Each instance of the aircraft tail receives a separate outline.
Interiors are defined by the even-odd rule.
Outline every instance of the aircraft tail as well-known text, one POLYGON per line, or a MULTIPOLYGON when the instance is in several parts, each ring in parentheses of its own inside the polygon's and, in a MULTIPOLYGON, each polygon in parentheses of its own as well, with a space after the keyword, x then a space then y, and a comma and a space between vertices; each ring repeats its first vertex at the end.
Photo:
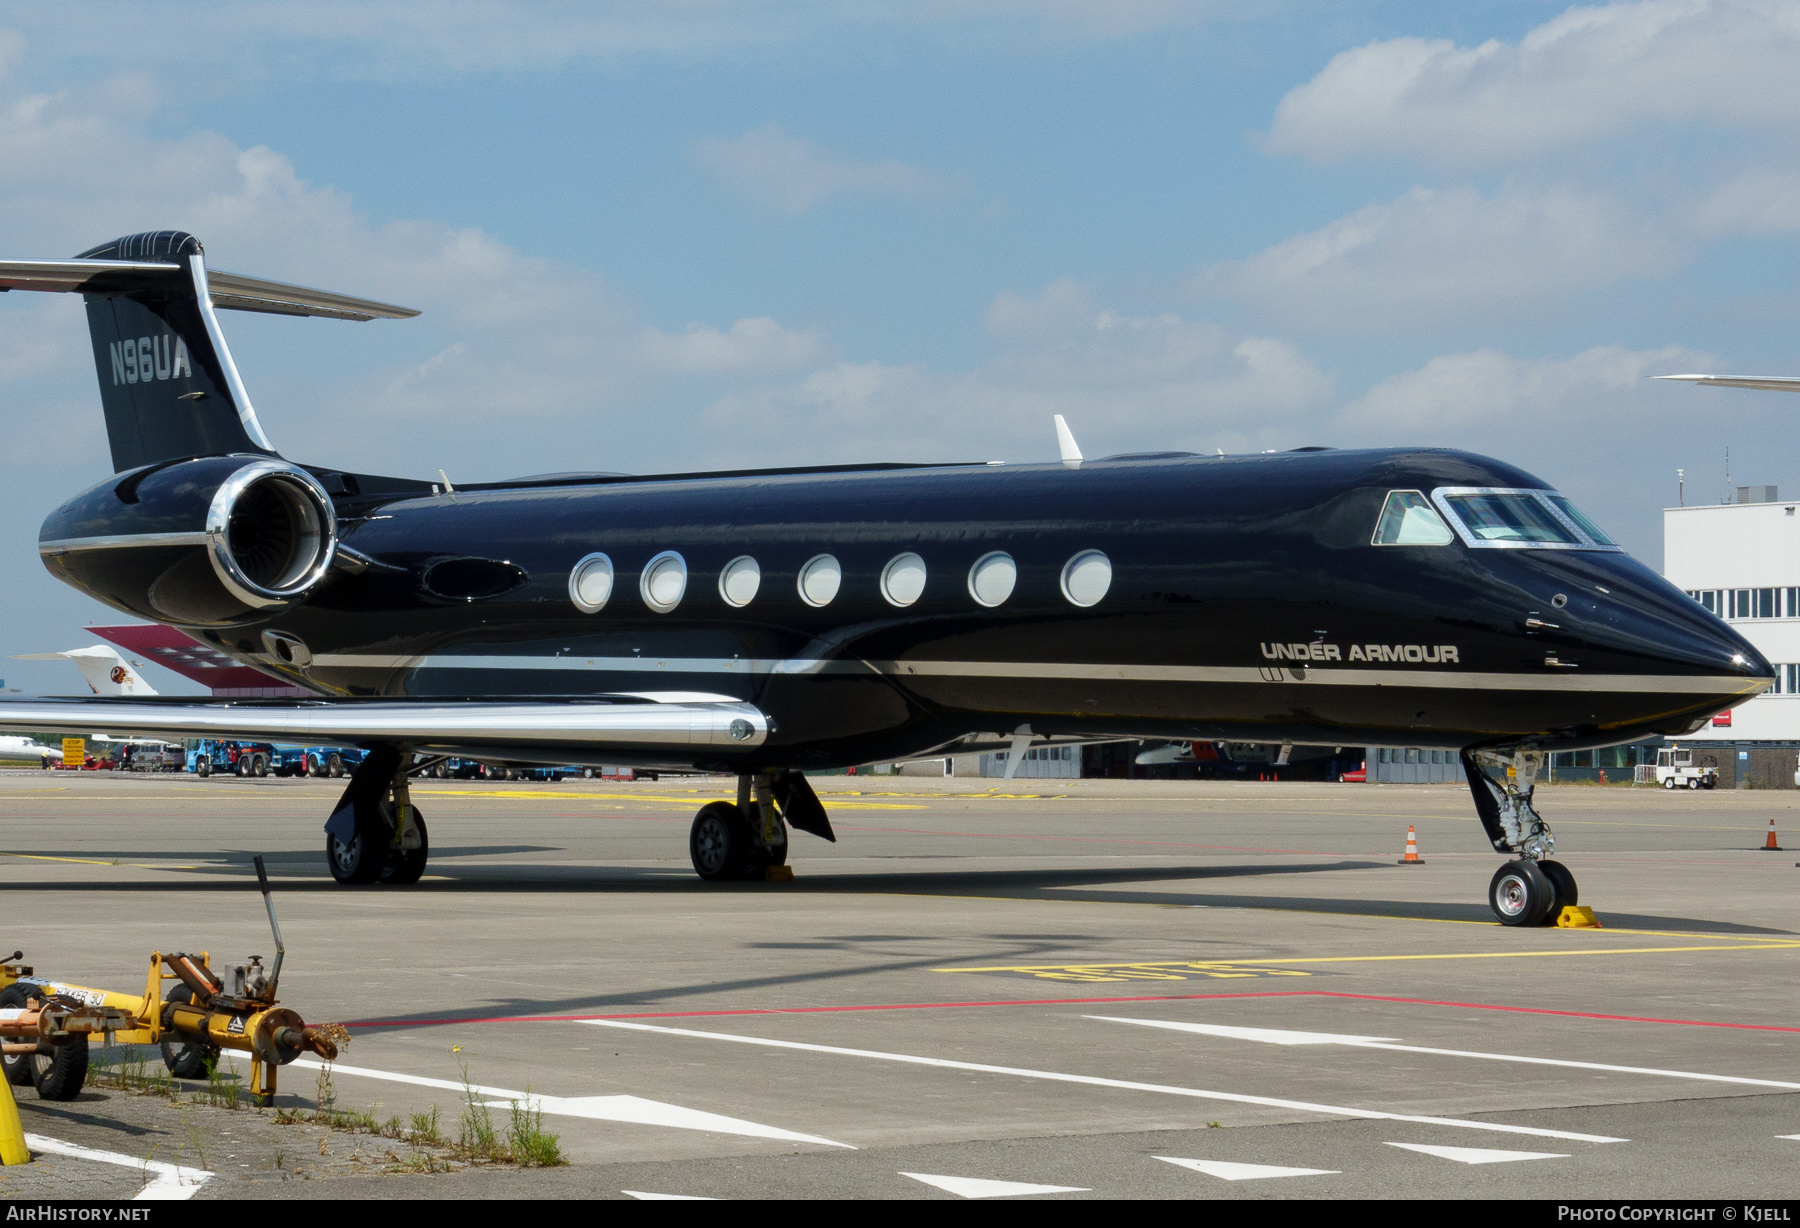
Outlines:
POLYGON ((0 290, 80 292, 85 301, 113 463, 118 472, 171 460, 228 453, 278 455, 263 432, 215 317, 215 308, 359 320, 416 317, 418 311, 327 292, 208 270, 200 240, 182 231, 165 230, 124 237, 87 250, 71 261, 0 261, 0 290))
POLYGON ((55 653, 21 655, 14 659, 37 660, 67 659, 74 662, 95 695, 107 696, 153 696, 159 694, 117 650, 105 645, 96 645, 91 647, 55 653))

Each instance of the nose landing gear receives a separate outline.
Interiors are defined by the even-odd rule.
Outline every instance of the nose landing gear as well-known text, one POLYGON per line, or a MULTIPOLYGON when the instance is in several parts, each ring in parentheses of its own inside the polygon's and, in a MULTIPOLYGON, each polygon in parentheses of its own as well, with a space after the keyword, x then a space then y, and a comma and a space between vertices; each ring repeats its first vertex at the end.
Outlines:
POLYGON ((1518 857, 1499 868, 1489 885, 1489 905, 1504 926, 1553 925, 1564 908, 1578 903, 1578 887, 1572 873, 1559 862, 1550 859, 1556 840, 1531 803, 1536 779, 1545 759, 1542 751, 1521 748, 1510 754, 1465 750, 1460 754, 1479 816, 1495 850, 1518 857))

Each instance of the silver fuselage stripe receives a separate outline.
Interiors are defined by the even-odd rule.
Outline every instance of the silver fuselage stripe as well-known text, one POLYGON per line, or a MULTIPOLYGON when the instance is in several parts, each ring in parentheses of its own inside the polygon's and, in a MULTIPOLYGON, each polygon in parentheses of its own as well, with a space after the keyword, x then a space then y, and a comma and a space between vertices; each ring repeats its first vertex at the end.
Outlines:
POLYGON ((39 554, 55 554, 119 548, 146 547, 205 546, 208 540, 205 531, 184 531, 178 532, 107 535, 42 541, 38 544, 39 554))
POLYGON ((1772 680, 1729 675, 1531 674, 1436 670, 1360 669, 1302 667, 1297 671, 1282 667, 1247 667, 1020 662, 912 661, 864 661, 857 659, 728 659, 637 656, 633 657, 319 654, 313 658, 313 668, 431 671, 452 670, 691 674, 746 676, 870 673, 907 677, 1251 684, 1298 682, 1318 686, 1393 687, 1463 690, 1512 690, 1750 695, 1765 689, 1772 680))

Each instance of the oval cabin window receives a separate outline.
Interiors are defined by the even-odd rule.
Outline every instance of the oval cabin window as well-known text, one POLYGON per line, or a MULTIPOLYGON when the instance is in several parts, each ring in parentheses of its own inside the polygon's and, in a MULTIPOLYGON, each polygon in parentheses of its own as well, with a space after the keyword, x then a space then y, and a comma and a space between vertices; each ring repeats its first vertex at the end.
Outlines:
POLYGON ((1098 550, 1087 550, 1074 555, 1064 567, 1061 578, 1061 589, 1066 599, 1078 607, 1091 607, 1103 599, 1109 590, 1112 577, 1112 566, 1107 556, 1098 550))
POLYGON ((581 559, 571 571, 569 590, 572 603, 583 612, 594 613, 604 607, 610 597, 614 582, 614 569, 610 558, 605 553, 593 553, 581 559))
POLYGON ((895 556, 884 568, 880 581, 881 593, 885 600, 897 607, 906 607, 912 605, 923 595, 928 570, 922 557, 915 553, 908 552, 895 556))
POLYGON ((797 583, 799 594, 806 603, 815 607, 823 607, 835 599, 841 586, 842 574, 839 562, 830 554, 820 554, 808 561, 799 572, 797 583))
POLYGON ((1017 569, 1013 557, 1003 552, 993 552, 983 556, 971 567, 968 583, 969 593, 979 604, 991 608, 1000 606, 1011 596, 1017 581, 1017 569))
POLYGON ((684 595, 687 578, 687 565, 679 553, 668 551, 655 556, 644 568, 640 582, 640 591, 645 604, 657 612, 670 612, 678 606, 684 595))
POLYGON ((722 599, 729 605, 740 608, 748 605, 754 598, 760 586, 760 567, 754 558, 746 555, 732 559, 721 571, 719 579, 719 591, 722 599))

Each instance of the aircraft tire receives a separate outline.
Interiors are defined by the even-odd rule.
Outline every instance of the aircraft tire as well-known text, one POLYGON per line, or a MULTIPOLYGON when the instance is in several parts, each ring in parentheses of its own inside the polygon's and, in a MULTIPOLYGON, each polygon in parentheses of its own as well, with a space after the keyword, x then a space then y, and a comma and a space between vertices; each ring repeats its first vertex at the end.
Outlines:
POLYGON ((1555 902, 1556 894, 1550 880, 1533 862, 1520 859, 1507 862, 1497 870, 1490 883, 1489 895, 1491 908, 1502 924, 1511 927, 1527 927, 1539 925, 1555 902))
POLYGON ((377 882, 385 868, 388 834, 384 825, 358 814, 355 833, 347 844, 330 833, 326 833, 325 850, 328 866, 335 881, 342 885, 368 885, 377 882))
MULTIPOLYGON (((221 1052, 217 1046, 165 1038, 160 1041, 161 1054, 166 1067, 174 1078, 192 1080, 205 1079, 208 1065, 217 1063, 221 1052)), ((193 991, 186 984, 175 984, 165 994, 164 1003, 192 1003, 193 991)))
POLYGON ((387 850, 388 858, 380 872, 378 881, 385 885, 403 886, 416 884, 423 875, 429 857, 429 834, 419 807, 413 806, 413 821, 417 824, 421 838, 420 848, 410 850, 387 850))
POLYGON ((1554 900, 1543 919, 1543 924, 1554 924, 1563 908, 1576 905, 1579 901, 1578 885, 1572 873, 1561 862, 1545 859, 1535 863, 1550 883, 1554 893, 1554 900))
POLYGON ((697 874, 707 881, 739 881, 760 873, 755 838, 749 823, 735 804, 716 800, 700 810, 690 830, 690 856, 697 874))
MULTIPOLYGON (((8 1054, 2 1060, 5 1079, 11 1084, 17 1086, 25 1086, 33 1084, 31 1054, 8 1054)), ((0 1009, 25 1009, 30 996, 24 987, 14 984, 0 990, 0 1009)))

